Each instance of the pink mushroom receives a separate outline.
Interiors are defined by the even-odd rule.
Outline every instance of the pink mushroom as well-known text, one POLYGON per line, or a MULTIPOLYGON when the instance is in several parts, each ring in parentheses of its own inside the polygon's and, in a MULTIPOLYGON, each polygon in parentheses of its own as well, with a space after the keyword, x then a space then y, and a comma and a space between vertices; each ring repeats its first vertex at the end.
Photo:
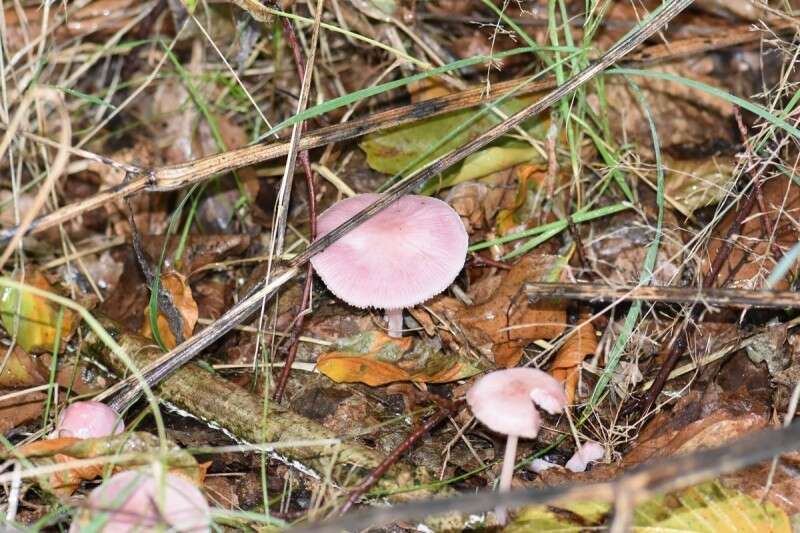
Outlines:
POLYGON ((124 429, 124 424, 118 413, 104 403, 93 401, 79 401, 73 403, 63 410, 59 418, 57 433, 57 437, 72 437, 81 439, 98 438, 121 433, 124 429))
POLYGON ((566 469, 576 473, 585 471, 589 463, 597 461, 605 456, 605 451, 602 445, 593 441, 587 441, 579 447, 571 458, 567 462, 565 465, 566 469))
MULTIPOLYGON (((405 196, 341 238, 322 252, 311 259, 314 269, 334 295, 351 305, 362 308, 373 307, 386 310, 389 335, 399 338, 402 334, 402 309, 416 305, 440 293, 452 283, 463 266, 468 246, 468 237, 458 214, 446 202, 430 197, 410 195, 405 196)), ((380 198, 381 194, 362 194, 341 201, 329 208, 318 219, 318 235, 323 236, 380 198)))
POLYGON ((72 523, 69 533, 77 533, 90 523, 101 525, 96 531, 111 533, 121 533, 162 530, 198 533, 211 532, 211 518, 209 506, 201 491, 185 476, 168 473, 161 481, 148 472, 131 470, 115 474, 103 484, 92 491, 86 503, 86 512, 72 523))
MULTIPOLYGON (((493 431, 507 435, 507 441, 499 484, 499 492, 506 492, 510 490, 516 456, 516 450, 519 437, 536 438, 541 425, 541 417, 533 402, 553 415, 563 409, 567 402, 563 387, 559 382, 549 375, 539 370, 528 368, 513 368, 493 372, 485 375, 475 382, 466 395, 467 402, 476 418, 493 431)), ((507 517, 506 508, 500 507, 495 510, 499 524, 505 524, 507 517)))

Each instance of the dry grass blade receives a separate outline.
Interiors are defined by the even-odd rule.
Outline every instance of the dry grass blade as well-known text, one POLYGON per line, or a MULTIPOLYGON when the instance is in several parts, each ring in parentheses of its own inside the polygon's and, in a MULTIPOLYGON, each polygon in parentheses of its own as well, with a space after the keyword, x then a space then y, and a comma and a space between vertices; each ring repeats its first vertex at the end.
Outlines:
POLYGON ((69 160, 69 148, 72 131, 70 118, 60 93, 52 89, 36 87, 27 94, 21 103, 14 118, 0 143, 0 159, 4 154, 27 112, 29 106, 37 99, 47 100, 54 104, 57 110, 61 124, 60 141, 57 153, 44 182, 39 188, 31 209, 24 214, 16 231, 0 257, 0 270, 4 265, 22 239, 38 213, 42 208, 56 181, 63 174, 69 160))

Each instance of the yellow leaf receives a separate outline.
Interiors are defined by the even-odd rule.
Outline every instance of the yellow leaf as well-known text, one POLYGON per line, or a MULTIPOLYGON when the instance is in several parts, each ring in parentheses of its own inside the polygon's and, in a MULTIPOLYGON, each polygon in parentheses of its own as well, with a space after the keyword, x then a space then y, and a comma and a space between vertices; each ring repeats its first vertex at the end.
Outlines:
MULTIPOLYGON (((46 298, 12 288, 6 287, 0 293, 0 317, 4 327, 10 336, 16 336, 16 341, 21 348, 27 352, 52 352, 57 335, 58 307, 46 298)), ((64 308, 61 326, 60 343, 62 348, 69 337, 75 324, 75 315, 71 310, 64 308)), ((52 287, 45 277, 38 271, 27 271, 24 281, 27 284, 46 291, 53 291, 52 287)))

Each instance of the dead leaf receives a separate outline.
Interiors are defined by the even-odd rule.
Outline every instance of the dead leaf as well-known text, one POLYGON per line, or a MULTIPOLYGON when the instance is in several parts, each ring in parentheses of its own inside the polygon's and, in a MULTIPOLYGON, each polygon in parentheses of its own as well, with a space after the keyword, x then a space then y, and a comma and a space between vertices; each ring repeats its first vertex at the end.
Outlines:
POLYGON ((553 377, 565 384, 567 403, 572 405, 580 375, 580 366, 585 358, 594 355, 598 345, 595 328, 590 319, 590 313, 581 313, 578 321, 580 325, 567 339, 559 350, 550 367, 550 372, 553 377))
MULTIPOLYGON (((110 461, 122 454, 133 454, 133 458, 115 463, 112 471, 117 472, 152 463, 151 454, 164 452, 163 458, 170 472, 183 474, 199 485, 203 480, 209 464, 199 465, 193 456, 170 441, 164 441, 154 435, 144 432, 128 432, 107 437, 92 439, 61 438, 40 440, 15 449, 15 453, 23 455, 35 466, 49 466, 66 463, 79 459, 88 459, 108 457, 110 461)), ((76 490, 82 481, 94 479, 102 475, 108 465, 102 462, 88 467, 65 468, 36 478, 40 487, 49 492, 61 497, 69 496, 76 490)))
POLYGON ((531 255, 525 257, 510 270, 505 273, 496 290, 488 295, 488 299, 466 308, 457 313, 457 320, 473 345, 477 346, 492 345, 496 366, 508 368, 518 365, 524 345, 537 339, 551 339, 561 335, 566 327, 566 316, 563 301, 543 300, 530 304, 524 290, 525 283, 537 281, 555 281, 562 280, 563 268, 563 259, 555 256, 531 255))
MULTIPOLYGON (((10 430, 22 424, 37 418, 41 416, 44 409, 44 402, 47 396, 44 392, 38 391, 27 393, 0 401, 0 433, 6 434, 10 430)), ((4 390, 0 389, 0 395, 4 395, 15 392, 14 390, 4 390)))
MULTIPOLYGON (((38 352, 52 352, 56 338, 60 336, 60 345, 62 350, 71 335, 76 325, 76 314, 71 310, 64 307, 60 335, 56 329, 58 321, 59 307, 49 300, 43 297, 35 295, 27 291, 23 291, 20 299, 20 291, 7 287, 0 290, 0 318, 9 336, 16 336, 16 341, 22 349, 29 353, 38 352)), ((25 284, 50 292, 55 292, 49 282, 41 272, 28 269, 24 280, 25 284)))
MULTIPOLYGON (((703 91, 665 80, 641 77, 634 80, 641 90, 646 100, 663 148, 689 146, 703 146, 722 141, 732 143, 737 141, 728 125, 733 113, 733 105, 703 91)), ((620 141, 636 143, 641 150, 652 149, 652 136, 647 118, 637 98, 624 76, 613 76, 605 85, 605 97, 607 104, 604 110, 600 110, 600 99, 592 94, 588 100, 595 112, 608 115, 608 122, 616 138, 620 141)), ((673 63, 650 68, 654 70, 688 78, 716 87, 721 85, 720 80, 695 72, 689 63, 673 63)))
POLYGON ((339 340, 335 345, 336 350, 322 355, 317 361, 317 368, 332 380, 338 382, 360 382, 372 386, 377 386, 400 381, 408 381, 430 383, 442 383, 454 381, 472 376, 486 369, 471 362, 465 361, 441 351, 440 343, 434 339, 393 338, 379 331, 368 331, 346 339, 339 340))
POLYGON ((630 467, 648 460, 689 452, 704 448, 717 447, 744 434, 766 427, 769 422, 770 410, 766 404, 752 398, 746 390, 721 393, 712 385, 704 394, 694 391, 681 398, 670 412, 661 412, 648 423, 640 434, 634 448, 623 460, 623 467, 630 467))
MULTIPOLYGON (((171 296, 173 304, 180 314, 183 320, 183 330, 184 338, 189 338, 192 334, 199 315, 198 307, 194 299, 190 288, 185 277, 175 272, 170 272, 162 275, 161 282, 162 286, 171 296)), ((169 326, 168 320, 160 310, 157 320, 160 336, 167 348, 173 348, 177 345, 176 340, 169 326)), ((145 337, 152 338, 149 315, 149 306, 144 310, 145 318, 141 333, 145 337)))
POLYGON ((734 180, 733 172, 734 162, 732 157, 710 157, 699 159, 684 160, 672 158, 664 154, 664 165, 665 195, 674 201, 676 205, 683 214, 688 216, 697 209, 720 202, 731 194, 731 187, 734 180))
MULTIPOLYGON (((765 288, 764 281, 773 269, 778 260, 775 256, 775 246, 779 249, 783 256, 798 240, 796 222, 800 213, 800 187, 785 176, 779 176, 765 182, 762 187, 766 211, 762 213, 757 203, 737 234, 730 254, 722 266, 715 286, 723 286, 752 289, 765 288), (773 230, 770 236, 766 231, 767 225, 771 226, 773 230)), ((702 266, 703 275, 708 276, 715 258, 723 247, 723 243, 737 215, 735 206, 717 225, 709 242, 707 255, 702 266)), ((789 281, 795 277, 800 267, 800 259, 794 264, 785 278, 772 288, 776 290, 788 290, 789 281)))
POLYGON ((496 226, 500 235, 506 235, 515 231, 522 226, 538 224, 537 215, 541 213, 541 205, 545 198, 540 194, 536 194, 545 179, 547 168, 546 164, 526 164, 515 167, 514 175, 517 179, 517 191, 512 206, 500 210, 496 218, 496 226))
POLYGON ((5 365, 0 373, 0 387, 22 388, 40 385, 47 383, 46 374, 42 374, 38 365, 31 355, 27 353, 16 345, 5 361, 5 365))

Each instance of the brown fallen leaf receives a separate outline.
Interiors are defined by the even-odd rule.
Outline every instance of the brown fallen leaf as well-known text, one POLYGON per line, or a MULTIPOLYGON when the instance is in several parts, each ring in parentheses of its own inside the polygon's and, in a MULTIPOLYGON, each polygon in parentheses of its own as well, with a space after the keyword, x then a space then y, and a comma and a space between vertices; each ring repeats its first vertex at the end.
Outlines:
MULTIPOLYGON (((800 213, 800 186, 782 175, 765 182, 762 187, 765 211, 761 211, 757 202, 734 239, 732 250, 720 269, 717 286, 753 289, 764 288, 764 281, 779 259, 776 255, 776 251, 785 254, 798 240, 796 222, 800 213), (772 228, 772 236, 766 230, 768 226, 772 228)), ((708 276, 714 261, 724 244, 724 240, 736 218, 735 207, 717 225, 708 245, 708 251, 702 266, 703 275, 708 276)), ((788 290, 789 281, 795 277, 800 267, 800 261, 795 261, 787 276, 772 288, 776 290, 788 290)))
MULTIPOLYGON (((60 336, 60 347, 63 348, 77 324, 75 312, 64 307, 61 322, 60 334, 56 328, 58 322, 59 306, 46 298, 27 292, 7 287, 0 290, 0 319, 9 336, 16 336, 16 341, 22 349, 29 353, 52 352, 56 338, 60 336)), ((29 269, 26 273, 24 283, 48 292, 57 292, 41 272, 29 269)))
POLYGON ((440 344, 437 340, 421 339, 415 341, 412 337, 396 338, 390 337, 379 331, 368 331, 336 342, 335 351, 324 354, 317 361, 317 368, 324 374, 336 382, 360 382, 372 386, 377 386, 400 381, 408 381, 430 383, 443 383, 468 378, 486 369, 475 362, 463 360, 456 355, 442 352, 440 344))
POLYGON ((580 366, 585 358, 594 354, 598 344, 595 328, 590 320, 590 313, 581 313, 578 320, 580 326, 567 339, 556 355, 550 367, 550 372, 553 377, 565 384, 567 403, 572 405, 580 374, 580 366))
POLYGON ((630 467, 649 460, 681 453, 686 453, 703 448, 716 447, 745 434, 765 427, 769 424, 770 408, 764 403, 756 399, 744 388, 730 392, 719 392, 717 385, 711 385, 703 395, 697 391, 692 391, 677 402, 671 412, 661 412, 648 423, 639 435, 636 445, 623 460, 623 467, 630 467))
MULTIPOLYGON (((0 401, 0 433, 5 434, 10 430, 22 424, 30 421, 41 416, 44 409, 44 403, 47 397, 46 393, 39 391, 35 391, 16 396, 0 401)), ((6 395, 17 391, 0 389, 0 395, 6 395)))
POLYGON ((562 334, 566 327, 566 314, 563 302, 554 300, 543 300, 530 304, 524 289, 526 282, 563 280, 563 259, 557 256, 527 255, 505 274, 496 289, 487 295, 488 299, 459 311, 455 317, 473 346, 491 346, 496 365, 500 367, 509 368, 517 365, 522 356, 522 348, 530 342, 540 339, 552 339, 562 334))
MULTIPOLYGON (((186 278, 176 272, 170 272, 163 275, 161 279, 162 286, 166 289, 171 296, 173 303, 183 319, 183 332, 185 339, 191 336, 198 319, 199 312, 186 278)), ((169 326, 167 318, 159 311, 157 321, 159 334, 166 347, 171 348, 176 347, 176 340, 169 326)), ((149 306, 144 310, 145 318, 141 333, 145 337, 152 338, 152 333, 149 316, 149 306)))

